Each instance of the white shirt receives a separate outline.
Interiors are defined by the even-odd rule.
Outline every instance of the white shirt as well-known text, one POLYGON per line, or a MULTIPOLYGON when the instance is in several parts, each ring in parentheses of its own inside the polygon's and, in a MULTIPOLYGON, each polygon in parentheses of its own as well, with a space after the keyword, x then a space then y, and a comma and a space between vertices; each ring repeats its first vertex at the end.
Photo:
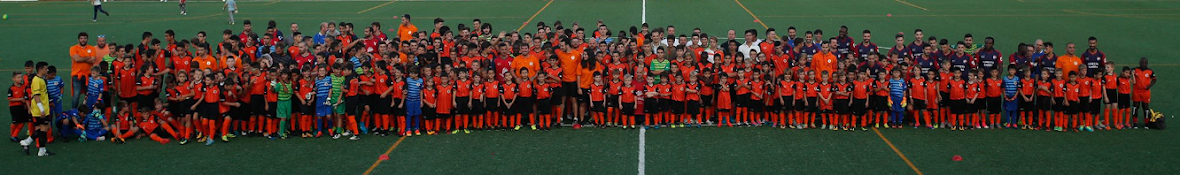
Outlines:
POLYGON ((751 58, 750 51, 750 50, 754 50, 759 52, 759 53, 763 52, 760 49, 759 45, 761 41, 762 40, 755 40, 757 41, 750 42, 746 42, 741 45, 738 47, 738 51, 742 53, 745 57, 743 58, 751 58))
POLYGON ((92 5, 96 6, 101 5, 102 1, 100 0, 92 0, 92 5))

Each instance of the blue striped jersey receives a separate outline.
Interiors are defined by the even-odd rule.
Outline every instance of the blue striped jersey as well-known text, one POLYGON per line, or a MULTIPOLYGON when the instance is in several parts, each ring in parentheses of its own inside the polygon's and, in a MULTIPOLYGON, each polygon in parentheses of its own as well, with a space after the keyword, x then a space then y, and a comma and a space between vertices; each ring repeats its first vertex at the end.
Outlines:
POLYGON ((47 81, 47 92, 49 96, 50 101, 56 102, 61 100, 62 91, 61 93, 61 91, 64 86, 63 80, 60 76, 56 76, 49 79, 47 81))
POLYGON ((101 93, 105 90, 105 81, 100 77, 91 76, 88 81, 87 86, 86 96, 87 98, 85 102, 86 105, 91 106, 100 102, 101 93))
MULTIPOLYGON (((905 80, 901 79, 890 79, 889 82, 890 95, 895 98, 904 98, 906 90, 907 90, 907 84, 905 80)), ((900 103, 900 101, 899 101, 895 101, 893 102, 900 103)))
POLYGON ((406 97, 406 101, 414 102, 415 104, 419 102, 421 99, 421 93, 423 86, 423 79, 418 78, 420 79, 407 78, 406 80, 406 84, 407 86, 405 92, 407 93, 405 97, 406 97))
POLYGON ((1013 77, 1004 77, 1003 80, 1003 87, 1005 96, 1008 97, 1016 96, 1017 93, 1019 88, 1020 78, 1015 76, 1011 76, 1013 77))

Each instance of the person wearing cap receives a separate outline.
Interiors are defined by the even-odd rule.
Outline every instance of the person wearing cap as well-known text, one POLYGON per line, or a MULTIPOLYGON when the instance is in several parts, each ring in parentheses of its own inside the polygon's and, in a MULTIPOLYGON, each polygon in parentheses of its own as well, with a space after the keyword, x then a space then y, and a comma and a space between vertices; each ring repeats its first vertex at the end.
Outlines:
POLYGON ((409 14, 404 14, 401 19, 401 23, 398 27, 397 34, 401 41, 407 41, 413 38, 413 34, 417 32, 418 28, 410 22, 411 18, 409 14))

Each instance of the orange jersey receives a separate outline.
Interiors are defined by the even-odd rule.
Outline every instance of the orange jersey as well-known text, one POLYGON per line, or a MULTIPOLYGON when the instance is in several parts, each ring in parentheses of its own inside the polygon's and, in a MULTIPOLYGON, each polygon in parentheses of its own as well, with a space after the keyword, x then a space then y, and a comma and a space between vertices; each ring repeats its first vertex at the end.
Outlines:
POLYGON ((421 92, 422 94, 421 99, 426 103, 433 103, 437 106, 436 102, 437 100, 437 90, 432 88, 424 88, 421 92))
POLYGON ((754 81, 750 83, 751 89, 751 97, 750 95, 751 100, 755 100, 755 101, 763 99, 765 97, 759 97, 755 94, 766 94, 765 83, 761 81, 754 81))
POLYGON ((436 112, 439 114, 450 114, 451 110, 453 107, 453 99, 454 91, 453 91, 455 87, 452 85, 441 85, 436 87, 438 91, 436 102, 437 102, 436 107, 436 112))
POLYGON ((1036 81, 1031 79, 1021 79, 1021 82, 1019 86, 1019 93, 1023 94, 1024 95, 1031 95, 1035 94, 1036 85, 1036 81))
POLYGON ((726 110, 733 109, 733 107, 732 100, 730 94, 730 90, 735 86, 733 85, 721 85, 724 86, 729 86, 720 88, 718 93, 717 94, 717 101, 716 108, 718 109, 722 109, 726 110))
POLYGON ((751 91, 750 89, 752 85, 752 83, 743 79, 741 82, 737 82, 746 86, 738 87, 736 90, 736 94, 738 95, 742 95, 747 94, 751 91))
POLYGON ((869 95, 869 93, 871 90, 872 84, 873 86, 872 81, 853 81, 853 90, 852 92, 853 98, 858 99, 868 99, 869 95))
POLYGON ((500 89, 500 94, 502 95, 503 99, 509 100, 511 99, 515 99, 518 92, 517 85, 513 83, 506 83, 502 85, 502 89, 500 89))
POLYGON ((819 84, 820 83, 813 82, 810 82, 806 83, 806 88, 805 97, 811 98, 813 97, 817 97, 819 94, 820 89, 819 84))
POLYGON ((686 100, 691 101, 700 101, 700 95, 699 90, 701 85, 694 82, 692 83, 686 84, 684 85, 685 91, 690 90, 696 90, 699 92, 697 93, 687 93, 686 91, 686 100))
POLYGON ((613 81, 608 83, 608 95, 610 95, 614 96, 623 94, 623 92, 621 88, 623 83, 620 81, 613 81))
POLYGON ((558 57, 561 67, 564 68, 562 72, 562 78, 561 78, 563 82, 575 82, 577 78, 578 71, 581 69, 580 64, 582 57, 581 55, 583 51, 579 50, 573 50, 568 52, 559 49, 554 51, 558 57))
POLYGON ((836 84, 835 85, 835 91, 837 92, 844 93, 844 95, 838 94, 834 95, 834 99, 849 99, 849 93, 854 90, 850 83, 838 83, 836 84))
POLYGON ((1065 85, 1067 89, 1066 91, 1066 95, 1065 96, 1067 100, 1072 101, 1079 101, 1080 96, 1080 84, 1076 83, 1070 83, 1066 85, 1065 85))
POLYGON ((875 89, 874 94, 876 96, 889 96, 889 88, 888 90, 889 85, 889 81, 885 80, 883 81, 876 81, 875 80, 873 89, 875 89))
MULTIPOLYGON (((137 86, 150 86, 154 84, 155 84, 155 78, 152 76, 144 76, 139 78, 139 79, 136 83, 137 86)), ((155 90, 137 90, 138 95, 148 95, 152 94, 155 90)))
POLYGON ((927 98, 926 89, 929 87, 927 83, 924 79, 911 79, 910 82, 911 83, 910 88, 911 93, 910 94, 911 98, 918 100, 926 100, 927 98))
POLYGON ((1040 96, 1044 96, 1048 97, 1053 95, 1053 92, 1051 92, 1055 89, 1051 82, 1047 81, 1040 81, 1037 83, 1037 87, 1040 88, 1045 88, 1048 90, 1037 90, 1037 95, 1040 96))
POLYGON ((1090 82, 1090 86, 1092 87, 1088 88, 1091 90, 1090 97, 1093 99, 1102 99, 1103 95, 1104 95, 1102 82, 1101 82, 1096 79, 1092 79, 1091 77, 1090 82))
POLYGON ((376 88, 376 83, 374 82, 372 74, 367 74, 365 75, 359 76, 361 82, 369 82, 368 85, 362 84, 360 86, 360 90, 362 94, 369 95, 373 94, 376 88))
POLYGON ((399 99, 404 98, 405 94, 404 89, 406 85, 406 83, 400 79, 396 79, 398 80, 394 80, 394 81, 390 87, 393 89, 389 92, 391 97, 399 99))
POLYGON ((675 84, 671 86, 671 99, 674 101, 685 101, 686 98, 685 89, 686 86, 683 84, 675 84))
POLYGON ((778 88, 780 97, 784 97, 793 96, 795 93, 795 89, 796 83, 797 82, 786 80, 778 82, 779 86, 778 88))
POLYGON ((519 92, 518 93, 520 97, 523 97, 527 98, 529 97, 533 97, 534 92, 533 83, 531 82, 526 82, 528 81, 520 83, 517 84, 519 92))
POLYGON ((997 78, 986 79, 986 86, 985 90, 986 94, 986 97, 999 97, 1002 95, 1003 91, 1003 81, 997 78))
POLYGON ((599 84, 592 84, 590 90, 590 100, 595 102, 604 101, 605 99, 605 95, 607 92, 605 85, 599 84))
POLYGON ((485 98, 499 98, 500 94, 499 84, 498 86, 497 83, 493 81, 488 81, 490 82, 485 82, 483 86, 484 88, 484 92, 485 98))
POLYGON ((951 81, 947 81, 947 84, 949 96, 951 100, 961 100, 965 99, 966 95, 967 86, 966 86, 964 81, 960 80, 949 80, 951 81))
POLYGON ((631 86, 625 86, 620 88, 623 92, 626 92, 620 95, 620 100, 624 103, 634 103, 636 99, 636 93, 631 93, 636 91, 635 87, 631 86))
MULTIPOLYGON (((834 90, 831 84, 825 82, 818 85, 819 89, 819 95, 825 97, 831 97, 834 91, 834 90)), ((829 100, 828 102, 824 102, 820 99, 820 104, 821 108, 826 109, 832 109, 832 102, 829 100)))
MULTIPOLYGON (((940 72, 939 75, 940 82, 939 87, 948 87, 953 75, 954 77, 953 73, 947 72, 940 72)), ((949 91, 950 89, 948 88, 940 88, 940 91, 944 93, 950 92, 949 91)))
POLYGON ((1119 78, 1117 82, 1118 86, 1117 90, 1119 94, 1131 94, 1133 88, 1129 78, 1119 78))
POLYGON ((456 82, 455 97, 469 97, 471 96, 471 92, 472 86, 471 87, 472 82, 469 80, 461 80, 456 82))
POLYGON ((552 95, 552 89, 548 86, 550 85, 545 83, 542 83, 538 84, 534 84, 536 87, 536 95, 537 99, 547 99, 551 97, 552 95))
POLYGON ((1146 91, 1148 86, 1152 81, 1156 79, 1154 72, 1150 69, 1145 69, 1135 68, 1133 72, 1134 80, 1134 90, 1139 91, 1146 91))
POLYGON ((660 95, 659 96, 660 99, 670 99, 672 92, 672 86, 669 84, 659 84, 661 85, 656 85, 657 93, 658 91, 660 95))
POLYGON ((984 90, 984 83, 980 83, 976 82, 978 83, 968 83, 967 85, 966 94, 965 98, 970 99, 981 99, 985 97, 984 90))
POLYGON ((1079 76, 1076 89, 1078 98, 1086 98, 1090 97, 1091 93, 1091 89, 1093 82, 1091 78, 1079 76))
POLYGON ((136 72, 132 69, 120 69, 115 77, 120 86, 118 89, 118 93, 119 97, 129 98, 133 97, 137 94, 135 88, 137 84, 138 86, 138 81, 136 76, 136 72))
POLYGON ((1053 89, 1052 88, 1053 93, 1053 97, 1057 98, 1064 97, 1066 96, 1065 92, 1067 91, 1066 86, 1067 83, 1063 80, 1053 80, 1051 81, 1052 85, 1053 89))

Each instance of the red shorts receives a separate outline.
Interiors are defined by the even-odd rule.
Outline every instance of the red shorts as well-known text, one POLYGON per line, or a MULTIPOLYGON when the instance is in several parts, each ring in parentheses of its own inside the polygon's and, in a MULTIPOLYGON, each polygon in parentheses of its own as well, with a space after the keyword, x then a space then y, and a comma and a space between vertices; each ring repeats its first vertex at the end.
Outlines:
POLYGON ((1151 97, 1151 92, 1148 90, 1134 90, 1132 97, 1133 102, 1139 102, 1150 103, 1151 97))

